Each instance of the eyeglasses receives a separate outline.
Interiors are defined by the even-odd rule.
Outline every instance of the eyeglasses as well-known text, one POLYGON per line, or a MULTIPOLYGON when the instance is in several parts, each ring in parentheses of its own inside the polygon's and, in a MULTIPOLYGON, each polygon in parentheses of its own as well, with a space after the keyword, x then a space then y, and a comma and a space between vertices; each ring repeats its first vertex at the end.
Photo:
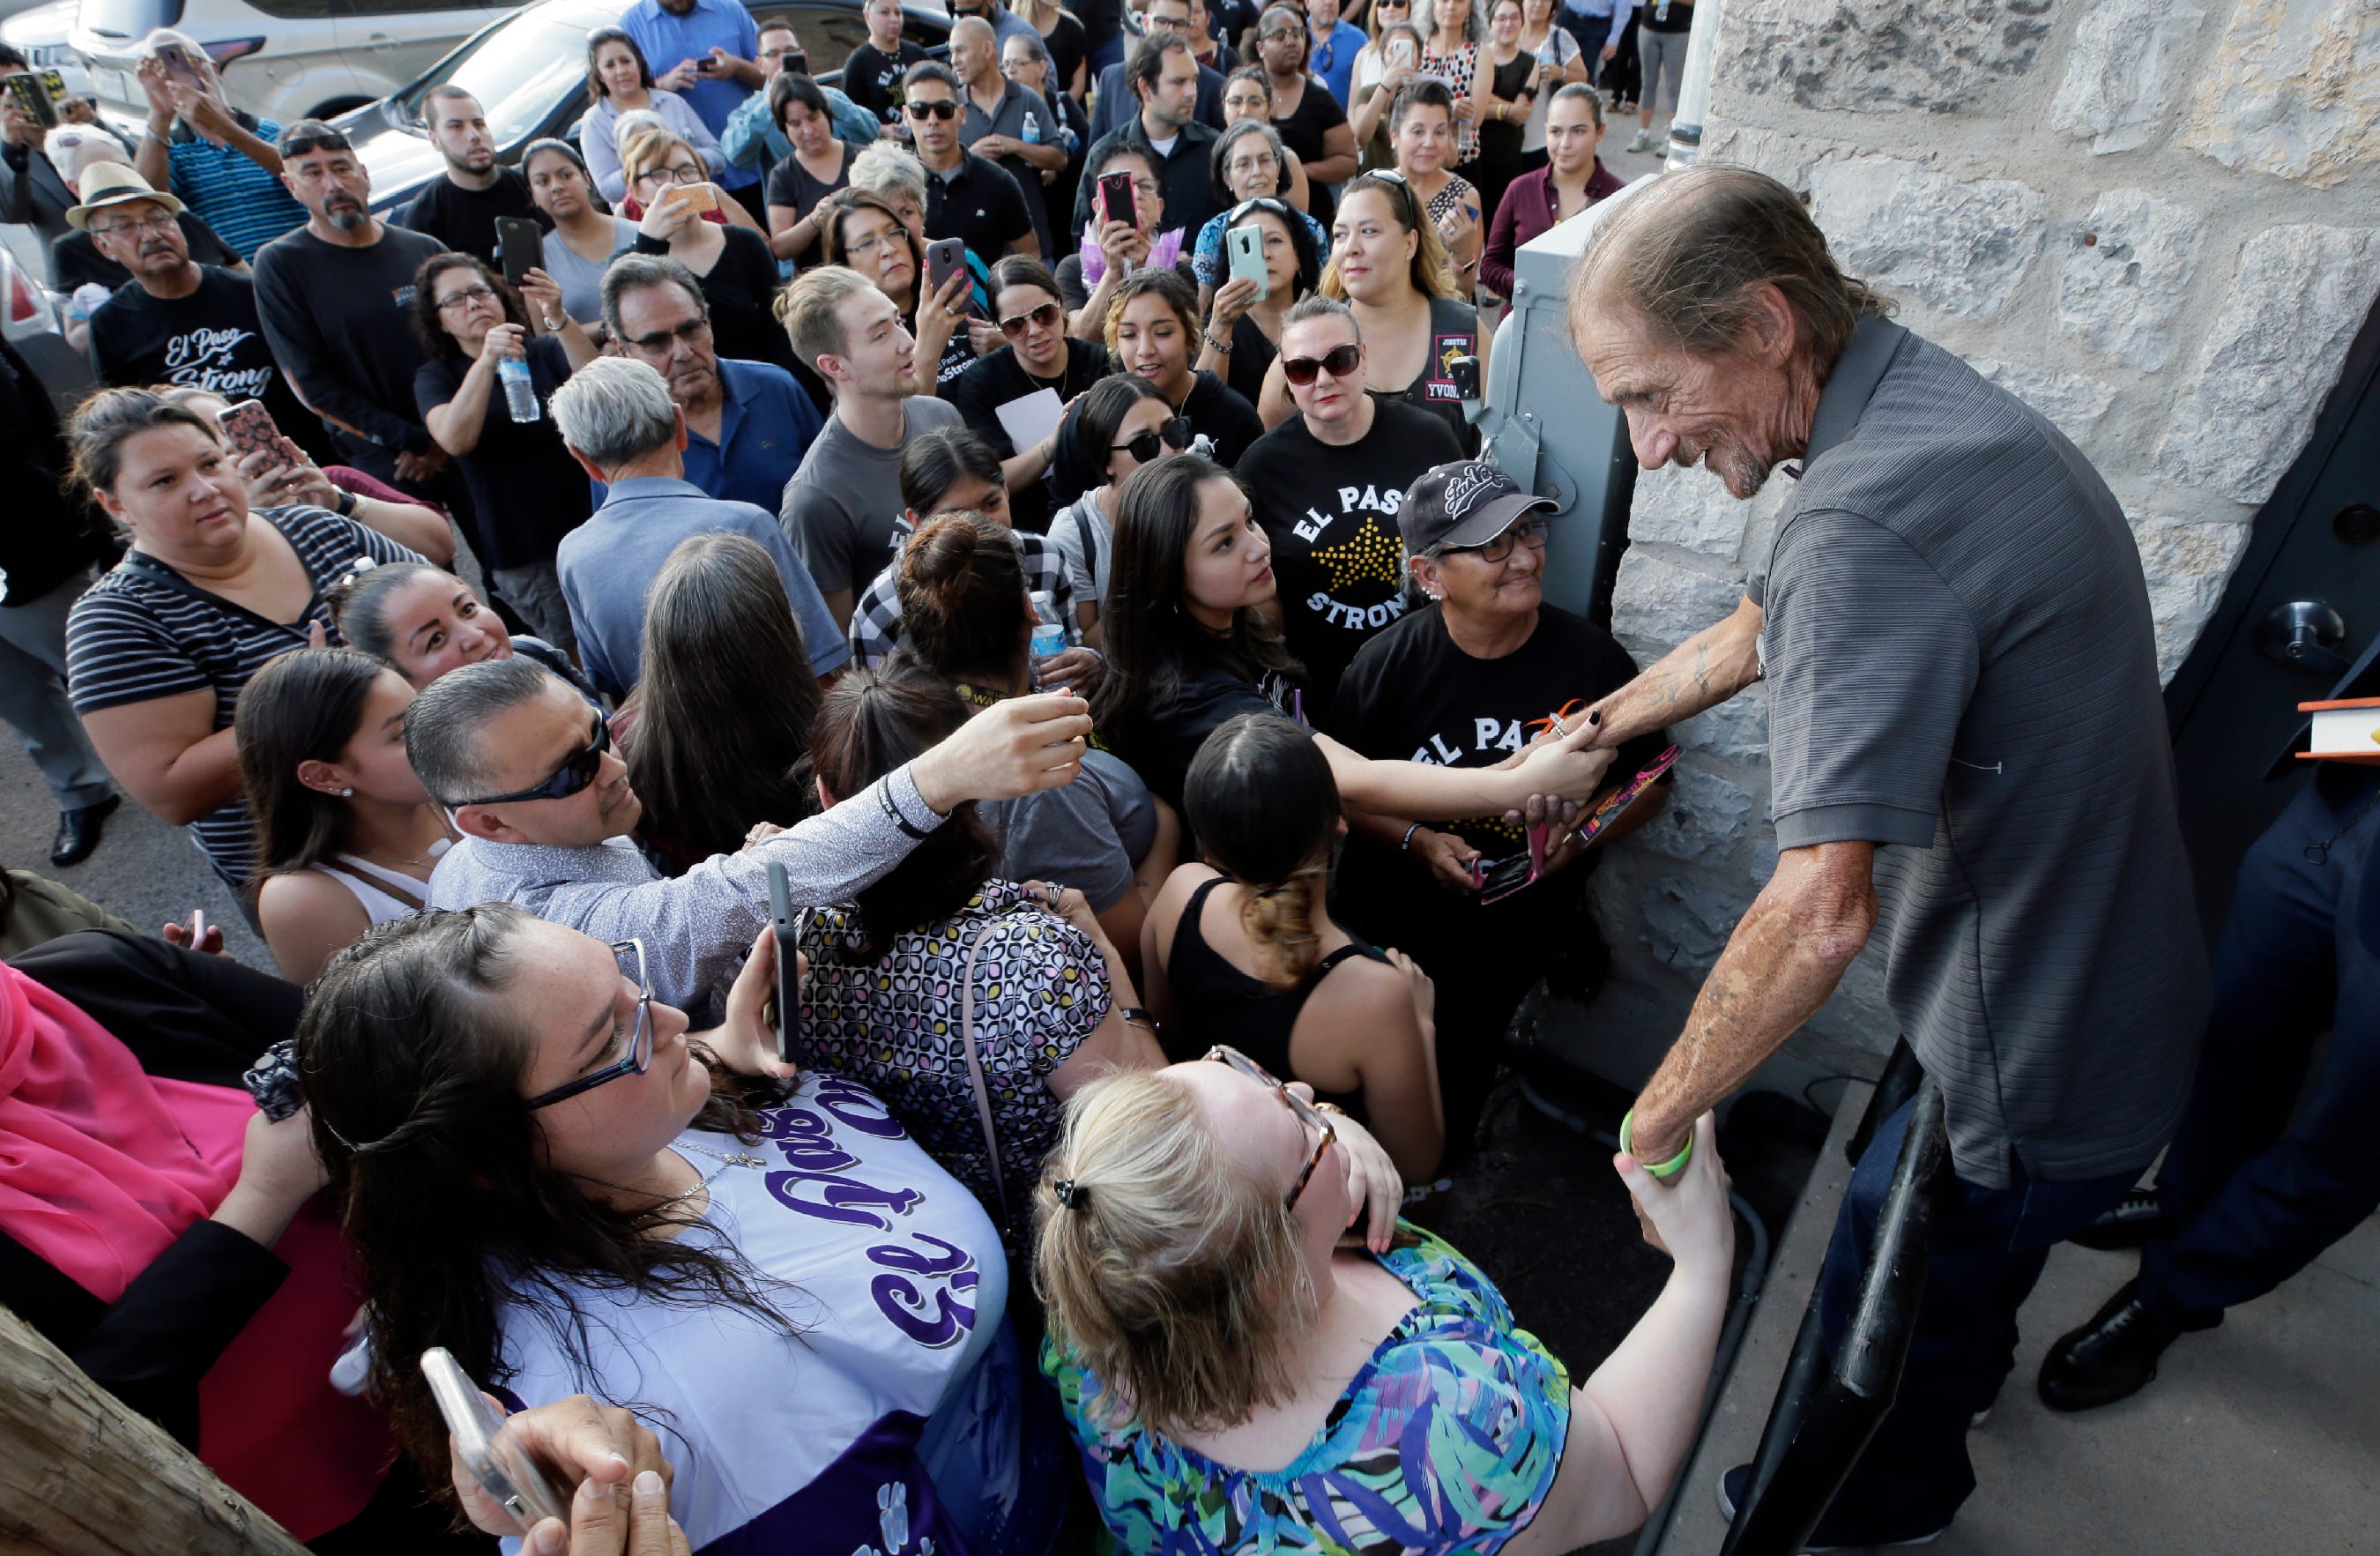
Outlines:
POLYGON ((906 103, 905 109, 911 118, 921 120, 930 117, 940 121, 950 121, 958 112, 958 104, 953 100, 938 100, 921 103, 913 99, 906 103))
POLYGON ((1179 452, 1190 446, 1194 434, 1191 421, 1185 417, 1174 417, 1164 423, 1157 430, 1143 433, 1128 441, 1114 444, 1115 448, 1128 454, 1139 464, 1148 464, 1160 456, 1160 446, 1179 452))
POLYGON ((698 344, 710 335, 710 326, 708 319, 698 317, 686 321, 672 329, 655 331, 640 336, 626 338, 624 343, 633 350, 646 354, 660 354, 667 352, 674 343, 698 344))
POLYGON ((484 283, 476 283, 437 300, 436 307, 442 312, 460 307, 469 302, 493 299, 497 295, 492 286, 484 283))
POLYGON ((1498 535, 1475 546, 1447 546, 1440 548, 1440 554, 1471 553, 1488 563, 1501 563, 1509 557, 1517 545, 1524 545, 1533 550, 1542 550, 1547 542, 1547 528, 1542 518, 1528 517, 1518 521, 1498 535))
POLYGON ((1289 27, 1280 27, 1258 34, 1259 42, 1269 42, 1286 39, 1295 39, 1303 42, 1305 36, 1302 30, 1289 27))
POLYGON ((552 774, 541 784, 512 793, 480 798, 450 802, 449 808, 567 798, 585 791, 599 772, 602 756, 612 748, 608 724, 599 712, 594 718, 594 728, 588 746, 565 758, 552 774))
POLYGON ((687 186, 704 182, 707 176, 705 169, 692 164, 648 170, 638 175, 638 183, 659 182, 687 186))
POLYGON ((1025 314, 1002 318, 999 322, 1002 334, 1011 339, 1021 338, 1030 325, 1047 329, 1056 325, 1061 316, 1061 305, 1055 302, 1049 302, 1038 306, 1025 314))
POLYGON ((1244 1053, 1227 1045, 1215 1045, 1203 1055, 1203 1060, 1224 1063, 1238 1073, 1274 1091, 1303 1124, 1318 1130, 1318 1140, 1285 1198, 1284 1209, 1293 1210, 1335 1138, 1335 1127, 1318 1105, 1305 1100, 1244 1053))
POLYGON ((873 254, 884 244, 905 235, 885 232, 863 238, 846 247, 844 251, 846 261, 856 261, 873 254))
POLYGON ((89 230, 96 235, 109 236, 120 234, 161 233, 176 226, 176 218, 171 213, 160 212, 143 218, 114 224, 104 226, 93 225, 89 230))
POLYGON ((582 1094, 593 1088, 629 1075, 642 1075, 650 1068, 654 1042, 650 1010, 653 996, 647 972, 645 949, 640 939, 633 939, 611 944, 623 974, 632 977, 639 991, 634 1026, 621 1057, 600 1069, 530 1098, 525 1106, 534 1112, 582 1094))
POLYGON ((1232 174, 1240 174, 1268 171, 1279 172, 1280 161, 1269 150, 1260 150, 1252 153, 1233 156, 1227 164, 1226 171, 1232 174))
POLYGON ((1281 359, 1284 376, 1291 384, 1303 386, 1314 383, 1318 374, 1326 372, 1333 378, 1344 378, 1355 373, 1360 368, 1362 354, 1360 344, 1349 343, 1337 346, 1320 358, 1305 357, 1281 359))

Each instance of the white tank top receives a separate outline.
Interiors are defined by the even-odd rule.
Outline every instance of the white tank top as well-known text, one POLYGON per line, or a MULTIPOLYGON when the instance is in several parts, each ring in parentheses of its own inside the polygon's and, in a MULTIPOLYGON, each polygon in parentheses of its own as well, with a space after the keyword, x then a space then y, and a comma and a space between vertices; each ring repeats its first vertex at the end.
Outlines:
MULTIPOLYGON (((421 911, 427 905, 427 883, 395 869, 355 856, 336 855, 336 865, 325 860, 312 868, 345 885, 366 910, 370 923, 375 926, 421 911)), ((429 857, 436 860, 451 846, 452 839, 439 839, 431 847, 429 857)))

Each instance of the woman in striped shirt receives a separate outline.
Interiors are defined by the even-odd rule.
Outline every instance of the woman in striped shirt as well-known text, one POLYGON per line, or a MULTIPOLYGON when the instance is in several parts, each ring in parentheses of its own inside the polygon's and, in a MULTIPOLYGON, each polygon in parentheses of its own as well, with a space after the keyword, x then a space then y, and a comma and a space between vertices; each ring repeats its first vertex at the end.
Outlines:
POLYGON ((67 627, 70 692, 93 746, 116 779, 153 813, 189 829, 219 873, 239 892, 255 869, 255 838, 245 807, 232 723, 237 695, 260 667, 284 651, 326 640, 334 628, 323 592, 362 556, 377 562, 422 560, 415 552, 336 512, 297 503, 254 514, 216 429, 193 410, 142 389, 115 389, 95 394, 78 409, 69 430, 75 477, 129 537, 131 550, 73 606, 67 627))

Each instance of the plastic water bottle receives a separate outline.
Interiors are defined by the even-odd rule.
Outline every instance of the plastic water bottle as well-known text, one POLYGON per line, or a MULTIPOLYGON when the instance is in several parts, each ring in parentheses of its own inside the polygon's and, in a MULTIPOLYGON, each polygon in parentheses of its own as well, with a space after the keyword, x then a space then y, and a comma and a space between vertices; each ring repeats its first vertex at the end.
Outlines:
POLYGON ((1067 647, 1065 631, 1059 620, 1050 594, 1042 590, 1033 590, 1030 596, 1035 620, 1029 646, 1030 656, 1037 661, 1062 652, 1067 647))
POLYGON ((1041 133, 1038 116, 1032 110, 1027 109, 1024 115, 1021 140, 1027 144, 1039 144, 1041 138, 1041 133))
POLYGON ((516 423, 530 423, 541 419, 541 412, 532 381, 529 366, 525 357, 507 355, 499 359, 498 371, 511 419, 516 423))

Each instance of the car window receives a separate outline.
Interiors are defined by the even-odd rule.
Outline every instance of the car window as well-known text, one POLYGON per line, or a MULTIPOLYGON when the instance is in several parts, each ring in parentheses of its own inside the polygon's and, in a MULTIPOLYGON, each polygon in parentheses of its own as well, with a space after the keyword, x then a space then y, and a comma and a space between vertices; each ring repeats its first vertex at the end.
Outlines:
POLYGON ((490 30, 470 46, 450 55, 400 94, 407 122, 418 126, 420 102, 431 88, 451 81, 474 93, 484 108, 492 137, 499 146, 510 146, 543 127, 559 103, 583 99, 587 29, 582 21, 566 22, 530 11, 490 30))
MULTIPOLYGON (((289 19, 319 18, 332 15, 329 0, 244 0, 249 7, 277 18, 289 19)), ((377 8, 366 6, 365 9, 377 8)))

